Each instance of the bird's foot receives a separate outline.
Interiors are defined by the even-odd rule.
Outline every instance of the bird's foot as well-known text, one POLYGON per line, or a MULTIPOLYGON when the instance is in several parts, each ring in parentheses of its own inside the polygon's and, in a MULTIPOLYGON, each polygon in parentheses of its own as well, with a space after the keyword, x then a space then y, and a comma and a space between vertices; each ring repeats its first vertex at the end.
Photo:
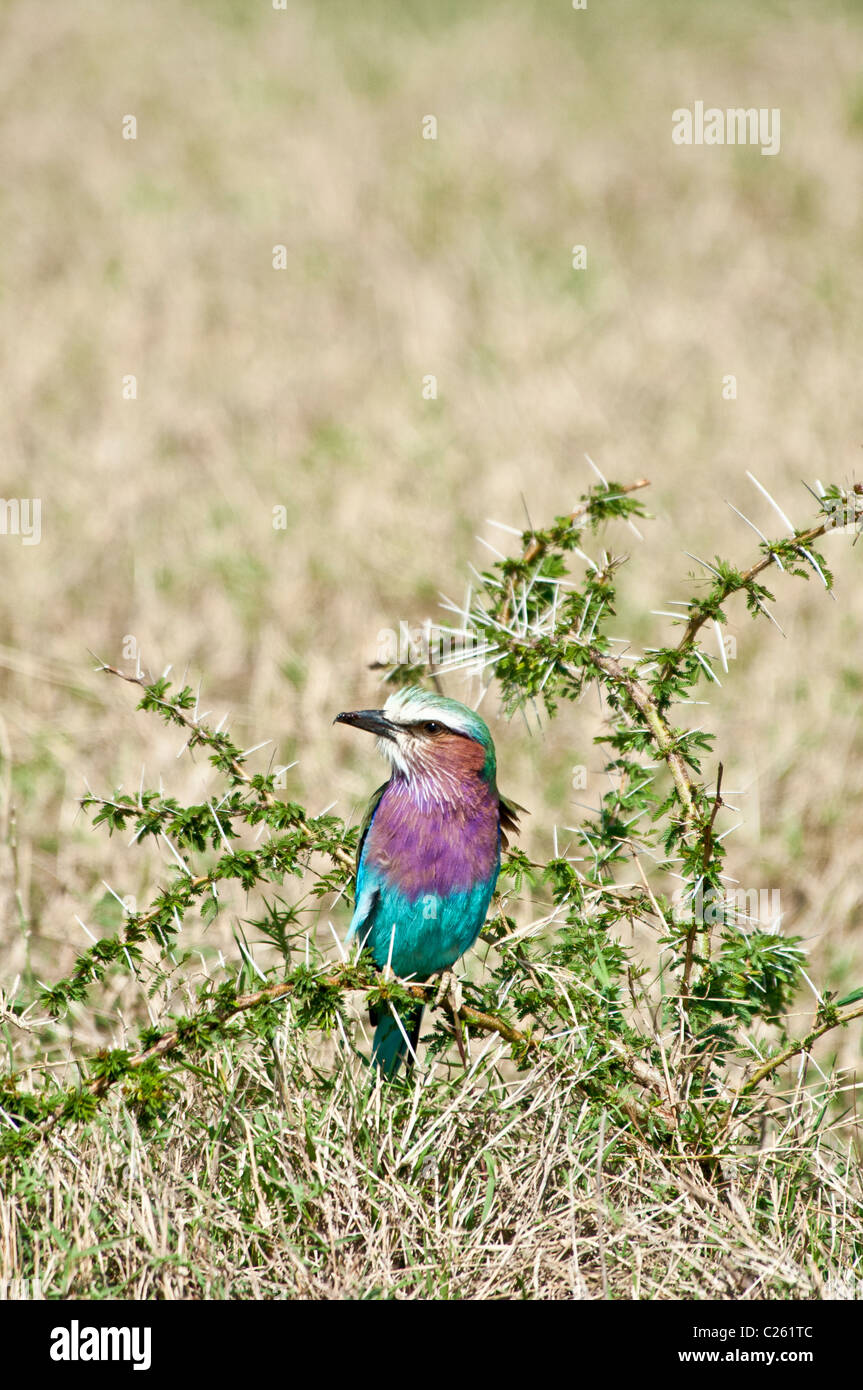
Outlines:
POLYGON ((451 969, 445 969, 439 973, 438 987, 431 1007, 436 1007, 446 1001, 455 1012, 459 1011, 463 1003, 461 982, 451 969))
POLYGON ((433 1007, 445 1002, 452 1017, 455 1036, 462 1064, 467 1068, 467 1057, 465 1049, 462 1023, 459 1015, 463 1001, 462 984, 452 970, 447 969, 441 972, 439 983, 433 1003, 433 1007))

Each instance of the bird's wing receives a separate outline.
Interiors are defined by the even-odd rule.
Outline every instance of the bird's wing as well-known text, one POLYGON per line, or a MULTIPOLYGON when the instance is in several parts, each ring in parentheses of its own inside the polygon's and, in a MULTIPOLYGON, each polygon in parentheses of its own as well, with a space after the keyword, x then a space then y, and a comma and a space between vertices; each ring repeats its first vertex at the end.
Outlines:
POLYGON ((383 783, 373 794, 369 802, 361 825, 356 854, 356 876, 355 907, 347 935, 347 941, 357 935, 363 936, 361 929, 370 917, 380 891, 379 884, 366 878, 362 861, 364 848, 368 832, 387 783, 383 783))
POLYGON ((376 811, 384 791, 388 783, 384 782, 372 795, 367 807, 361 824, 356 853, 356 869, 358 881, 358 894, 359 892, 359 881, 363 851, 367 835, 376 811))
POLYGON ((518 818, 519 814, 529 814, 523 807, 511 800, 499 795, 499 804, 501 837, 502 847, 507 847, 509 843, 508 835, 517 833, 519 827, 518 818))
POLYGON ((380 885, 372 881, 360 888, 358 887, 354 911, 345 941, 349 941, 358 936, 363 946, 370 929, 370 921, 375 905, 380 894, 380 885))

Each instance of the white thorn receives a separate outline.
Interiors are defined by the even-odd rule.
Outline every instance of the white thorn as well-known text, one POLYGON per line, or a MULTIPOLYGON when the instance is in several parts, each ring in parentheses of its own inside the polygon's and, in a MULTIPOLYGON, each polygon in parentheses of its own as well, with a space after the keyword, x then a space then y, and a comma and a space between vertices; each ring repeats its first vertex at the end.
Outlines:
POLYGON ((160 831, 160 836, 164 841, 175 858, 181 869, 191 877, 191 872, 187 864, 185 863, 163 831, 160 831))
POLYGON ((789 531, 793 535, 795 530, 794 526, 776 502, 759 481, 754 476, 749 470, 746 470, 747 475, 774 509, 789 531))
POLYGON ((720 658, 722 662, 724 671, 727 674, 729 670, 727 656, 720 626, 717 620, 713 619, 713 626, 716 634, 720 658))
POLYGON ((607 490, 609 486, 607 479, 603 475, 595 463, 589 455, 585 452, 584 456, 588 463, 602 483, 607 490))
POLYGON ((114 896, 125 912, 126 908, 122 898, 109 886, 105 880, 101 880, 105 888, 114 896))
POLYGON ((711 679, 721 688, 721 683, 718 678, 712 670, 708 663, 697 649, 693 647, 693 653, 711 679))
POLYGON ((684 550, 684 554, 691 558, 712 572, 716 576, 721 579, 721 576, 718 570, 713 566, 690 552, 684 550))
POLYGON ((347 963, 347 957, 341 940, 331 922, 328 919, 328 926, 332 934, 338 948, 342 961, 347 963))
POLYGON ((229 853, 233 853, 233 848, 230 841, 227 836, 212 804, 208 802, 208 806, 212 814, 225 846, 229 853))
POLYGON ((241 753, 240 757, 244 759, 273 741, 272 739, 267 739, 241 753))
POLYGON ((260 979, 266 983, 267 977, 261 971, 252 957, 251 952, 238 938, 238 944, 242 953, 260 979))
POLYGON ((489 542, 477 534, 475 539, 485 546, 494 555, 501 560, 505 560, 507 557, 489 542))
POLYGON ((96 943, 97 939, 78 915, 75 913, 75 919, 82 928, 93 943, 96 943))

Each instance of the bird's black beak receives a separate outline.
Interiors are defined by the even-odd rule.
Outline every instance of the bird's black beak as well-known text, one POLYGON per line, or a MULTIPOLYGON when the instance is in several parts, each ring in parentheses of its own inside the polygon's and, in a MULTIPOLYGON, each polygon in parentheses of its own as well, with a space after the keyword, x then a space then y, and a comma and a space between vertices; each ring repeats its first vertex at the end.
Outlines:
POLYGON ((399 726, 384 715, 383 710, 362 710, 353 712, 344 712, 337 715, 334 722, 341 722, 372 733, 379 737, 393 739, 399 726))

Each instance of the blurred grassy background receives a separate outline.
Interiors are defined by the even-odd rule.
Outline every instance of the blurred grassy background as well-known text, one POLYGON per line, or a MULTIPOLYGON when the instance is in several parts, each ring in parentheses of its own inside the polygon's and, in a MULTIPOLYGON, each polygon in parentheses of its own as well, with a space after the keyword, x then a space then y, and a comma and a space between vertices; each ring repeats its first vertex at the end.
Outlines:
MULTIPOLYGON (((56 979, 85 942, 74 914, 92 924, 113 911, 102 882, 142 899, 164 871, 159 855, 92 832, 76 807, 86 781, 99 792, 145 779, 178 795, 202 793, 210 769, 175 757, 182 739, 134 712, 134 691, 95 673, 89 652, 124 667, 124 639, 135 637, 144 667, 203 680, 203 707, 228 710, 239 743, 276 737, 293 798, 352 817, 381 776, 369 742, 330 726, 338 710, 379 701, 373 661, 379 630, 438 616, 438 592, 461 596, 470 564, 488 559, 475 534, 502 543, 487 517, 519 527, 570 509, 592 480, 584 451, 614 480, 652 479, 643 543, 624 530, 610 540, 630 555, 617 631, 641 647, 668 640, 670 623, 644 613, 687 595, 688 551, 750 562, 756 538, 724 504, 727 496, 772 535, 778 523, 744 475, 751 468, 801 525, 815 507, 799 480, 860 478, 863 291, 863 4, 618 2, 578 12, 560 3, 295 3, 284 13, 261 0, 91 0, 50 10, 15 0, 0 7, 0 343, 2 496, 42 498, 42 543, 0 536, 0 983, 25 968, 27 932, 35 974, 56 979), (781 152, 672 146, 671 110, 693 104, 781 108, 781 152), (587 245, 588 269, 572 270, 572 245, 587 245), (725 374, 737 376, 738 399, 722 399, 725 374), (437 376, 438 400, 422 398, 425 375, 437 376), (438 119, 437 141, 421 138, 427 114, 438 119), (137 400, 122 399, 125 375, 137 377, 137 400), (137 140, 121 138, 127 114, 137 117, 137 140), (276 244, 287 247, 287 269, 272 269, 276 244), (276 505, 287 507, 287 530, 272 529, 276 505)), ((781 888, 785 928, 811 939, 816 977, 828 987, 859 984, 863 966, 861 731, 863 581, 846 537, 824 542, 837 571, 837 603, 819 586, 776 577, 777 615, 788 637, 731 610, 737 655, 725 684, 692 719, 718 731, 728 787, 746 789, 729 868, 744 886, 781 888)), ((496 721, 493 691, 483 705, 495 728, 503 788, 532 810, 525 841, 537 857, 603 793, 595 708, 566 712, 542 734, 496 721), (587 791, 572 792, 570 768, 590 768, 587 791)))

